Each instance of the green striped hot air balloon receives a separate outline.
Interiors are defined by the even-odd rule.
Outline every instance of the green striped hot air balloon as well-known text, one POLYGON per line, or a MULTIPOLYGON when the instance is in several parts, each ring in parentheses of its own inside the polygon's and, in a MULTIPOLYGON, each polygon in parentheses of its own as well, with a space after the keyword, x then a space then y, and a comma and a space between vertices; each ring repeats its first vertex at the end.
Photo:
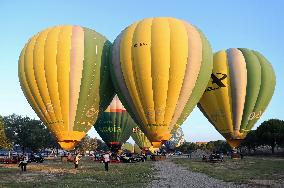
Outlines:
POLYGON ((122 148, 122 150, 132 153, 134 152, 134 147, 131 143, 127 142, 123 144, 121 148, 122 148))
POLYGON ((198 105, 200 109, 207 118, 214 126, 226 139, 232 148, 237 147, 264 112, 270 101, 274 92, 276 81, 275 75, 272 66, 266 58, 258 52, 243 48, 233 48, 220 51, 214 54, 214 59, 213 72, 211 75, 211 79, 205 92, 198 105))
POLYGON ((140 147, 135 143, 134 146, 134 153, 139 154, 141 154, 142 151, 140 147))
POLYGON ((152 146, 151 143, 146 136, 140 129, 139 127, 135 127, 132 129, 132 133, 131 136, 137 145, 143 150, 147 150, 152 146))
POLYGON ((109 59, 111 44, 105 37, 93 30, 83 27, 82 26, 57 26, 45 29, 32 37, 27 43, 23 49, 19 58, 19 71, 18 71, 21 87, 29 103, 41 120, 55 136, 62 148, 68 150, 72 150, 85 135, 96 121, 100 110, 106 108, 114 95, 112 83, 110 79, 109 66, 109 59))
POLYGON ((135 124, 134 122, 122 104, 116 94, 115 96, 110 104, 104 112, 100 114, 100 115, 97 121, 94 126, 96 130, 105 143, 114 151, 115 151, 119 150, 122 144, 126 142, 129 138, 132 132, 133 125, 135 124))

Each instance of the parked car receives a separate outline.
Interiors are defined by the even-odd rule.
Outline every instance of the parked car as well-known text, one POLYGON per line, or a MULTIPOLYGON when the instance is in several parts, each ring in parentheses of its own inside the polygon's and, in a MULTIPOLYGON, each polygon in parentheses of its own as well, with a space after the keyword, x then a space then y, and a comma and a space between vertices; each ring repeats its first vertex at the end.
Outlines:
POLYGON ((1 156, 0 159, 0 165, 1 163, 8 164, 17 164, 19 160, 18 157, 14 156, 10 157, 10 158, 6 156, 1 156))
POLYGON ((41 155, 32 154, 28 159, 28 162, 31 163, 32 162, 41 163, 45 160, 44 159, 41 155))
POLYGON ((172 155, 182 155, 182 152, 178 151, 177 151, 172 155))
POLYGON ((122 154, 120 157, 120 161, 126 163, 142 162, 146 161, 146 158, 148 157, 141 155, 137 154, 125 153, 127 154, 122 154))
POLYGON ((209 162, 214 162, 212 163, 217 162, 223 162, 224 161, 223 154, 215 153, 214 153, 210 155, 209 158, 209 162))

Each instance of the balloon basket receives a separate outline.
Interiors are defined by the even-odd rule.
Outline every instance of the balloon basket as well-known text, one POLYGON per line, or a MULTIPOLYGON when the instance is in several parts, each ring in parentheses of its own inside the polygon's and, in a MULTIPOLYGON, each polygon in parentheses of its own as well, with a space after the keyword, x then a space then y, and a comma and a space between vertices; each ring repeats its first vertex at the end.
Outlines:
POLYGON ((152 155, 151 157, 152 161, 162 161, 166 159, 166 156, 164 155, 152 155))
POLYGON ((238 153, 232 153, 231 155, 231 159, 236 160, 237 160, 241 159, 241 155, 238 153))

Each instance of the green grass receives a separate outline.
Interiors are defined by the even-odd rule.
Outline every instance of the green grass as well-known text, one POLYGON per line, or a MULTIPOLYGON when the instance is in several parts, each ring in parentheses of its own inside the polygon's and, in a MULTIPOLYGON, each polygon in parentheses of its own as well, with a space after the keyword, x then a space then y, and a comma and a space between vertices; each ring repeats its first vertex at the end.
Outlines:
POLYGON ((225 162, 219 163, 202 162, 201 159, 172 159, 172 161, 193 171, 198 172, 204 173, 214 178, 229 182, 242 183, 249 183, 255 180, 274 180, 282 182, 284 181, 284 158, 277 158, 267 157, 263 158, 259 157, 246 157, 242 160, 238 160, 226 159, 225 162))
POLYGON ((153 174, 152 166, 153 162, 149 161, 145 162, 126 164, 127 163, 114 164, 110 164, 108 173, 104 171, 104 165, 101 163, 94 162, 87 160, 82 160, 79 165, 79 169, 75 170, 72 163, 63 163, 58 160, 54 161, 50 160, 51 161, 46 161, 42 164, 36 164, 34 163, 28 166, 28 171, 23 174, 17 166, 18 165, 6 165, 2 164, 0 167, 0 187, 64 187, 142 187, 149 183, 153 179, 152 172, 153 174))
MULTIPOLYGON (((68 187, 141 187, 145 186, 155 178, 152 161, 128 164, 129 163, 110 164, 109 168, 109 172, 105 172, 103 164, 84 159, 80 162, 78 171, 74 169, 73 163, 63 163, 58 160, 48 160, 41 164, 32 163, 28 165, 28 171, 23 174, 17 166, 17 165, 0 164, 0 187, 59 187, 63 188, 68 187)), ((261 185, 263 180, 271 180, 279 185, 284 183, 284 158, 266 157, 246 157, 242 160, 235 160, 227 159, 222 163, 217 163, 201 162, 201 160, 193 159, 170 159, 179 165, 183 166, 190 170, 207 174, 215 178, 230 182, 241 183, 246 183, 254 185, 261 185)))

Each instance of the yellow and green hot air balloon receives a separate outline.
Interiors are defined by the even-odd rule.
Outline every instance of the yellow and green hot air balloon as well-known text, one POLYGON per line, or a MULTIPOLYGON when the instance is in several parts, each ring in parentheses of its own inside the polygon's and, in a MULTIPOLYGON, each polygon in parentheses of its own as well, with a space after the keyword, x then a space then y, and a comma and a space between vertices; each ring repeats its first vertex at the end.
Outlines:
POLYGON ((85 135, 96 121, 99 110, 107 107, 114 94, 109 73, 109 58, 111 43, 103 36, 93 30, 78 26, 56 26, 41 31, 30 39, 23 49, 19 58, 19 78, 22 89, 29 103, 38 116, 55 136, 63 149, 72 150, 76 145, 85 135))
POLYGON ((10 149, 12 145, 11 144, 5 133, 4 121, 1 115, 0 118, 0 149, 10 149))
POLYGON ((127 142, 123 144, 121 148, 122 148, 122 150, 132 153, 134 153, 134 147, 131 143, 127 142))
POLYGON ((132 119, 122 104, 116 94, 115 96, 110 104, 107 108, 99 117, 97 121, 94 126, 96 130, 105 143, 110 147, 112 151, 118 151, 121 147, 122 144, 126 142, 129 138, 132 132, 133 125, 135 125, 134 121, 132 119))
POLYGON ((141 154, 142 151, 140 147, 136 144, 134 144, 134 153, 139 154, 141 154))
POLYGON ((186 22, 175 18, 159 17, 161 18, 149 18, 136 22, 125 29, 121 33, 115 40, 112 52, 112 60, 111 64, 112 78, 120 99, 134 120, 149 139, 154 147, 160 147, 163 142, 171 138, 171 130, 176 124, 181 125, 198 102, 202 95, 210 78, 213 65, 213 55, 209 43, 201 32, 197 28, 186 22))
POLYGON ((154 147, 147 137, 146 136, 140 129, 139 127, 135 127, 134 129, 133 127, 133 132, 131 136, 135 142, 140 148, 143 152, 145 152, 149 151, 153 153, 157 152, 159 149, 159 147, 154 147))
POLYGON ((232 48, 230 49, 220 51, 214 54, 214 59, 213 72, 209 84, 198 105, 200 109, 207 118, 214 126, 226 139, 232 148, 237 147, 254 125, 263 113, 272 97, 275 87, 276 78, 272 66, 266 58, 258 52, 252 50, 241 48, 232 48))
POLYGON ((134 127, 133 129, 132 127, 132 132, 131 136, 135 142, 141 149, 145 151, 150 150, 148 149, 153 146, 152 145, 151 143, 146 136, 139 128, 140 127, 134 127))

